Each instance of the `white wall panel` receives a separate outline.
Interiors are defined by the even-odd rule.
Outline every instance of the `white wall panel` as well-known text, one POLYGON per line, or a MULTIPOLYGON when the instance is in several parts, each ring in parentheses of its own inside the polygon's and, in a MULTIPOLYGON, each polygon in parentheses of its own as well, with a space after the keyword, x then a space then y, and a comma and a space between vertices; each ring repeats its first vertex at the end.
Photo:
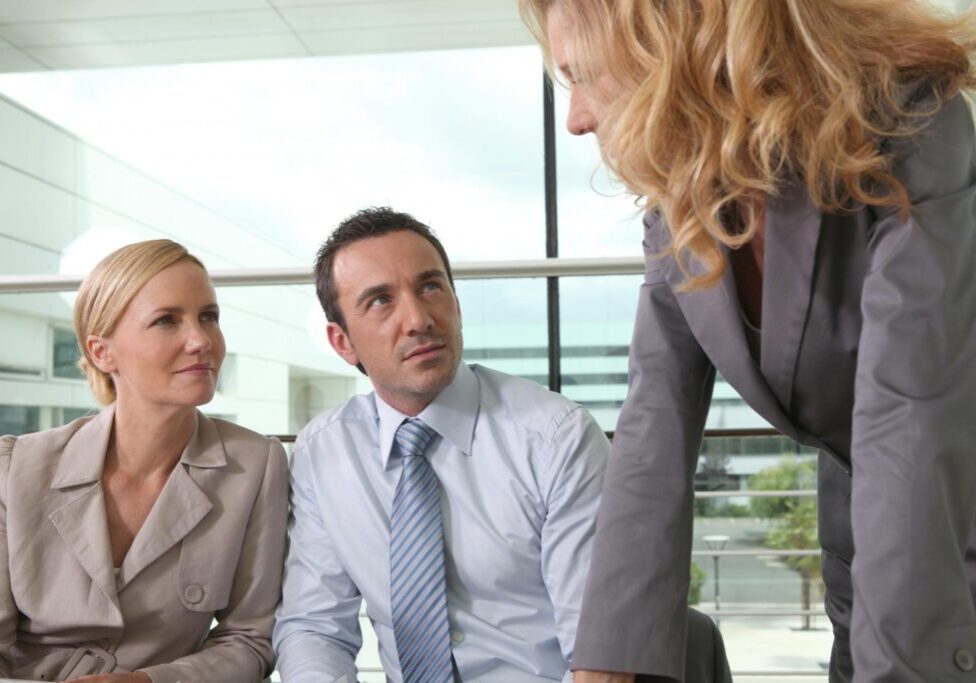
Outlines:
POLYGON ((59 253, 75 236, 75 196, 68 191, 40 182, 36 179, 0 164, 0 231, 4 234, 59 253))
POLYGON ((74 137, 34 114, 0 96, 0 162, 34 175, 63 188, 70 189, 75 185, 75 157, 77 141, 74 137))

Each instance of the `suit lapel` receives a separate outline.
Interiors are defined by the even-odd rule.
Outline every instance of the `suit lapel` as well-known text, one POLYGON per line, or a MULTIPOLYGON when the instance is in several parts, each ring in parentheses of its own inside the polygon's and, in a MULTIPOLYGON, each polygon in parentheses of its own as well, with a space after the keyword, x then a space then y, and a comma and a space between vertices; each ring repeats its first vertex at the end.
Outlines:
POLYGON ((120 568, 118 584, 120 591, 149 565, 186 537, 204 518, 213 506, 209 496, 195 479, 200 477, 199 469, 207 470, 222 467, 226 464, 226 457, 220 437, 215 426, 209 419, 198 413, 197 429, 134 540, 120 568))
POLYGON ((817 248, 821 231, 821 213, 802 186, 794 183, 781 196, 767 198, 766 219, 763 298, 762 307, 761 370, 781 406, 788 411, 791 407, 793 386, 798 356, 811 302, 812 282, 817 248))
POLYGON ((49 515, 49 519, 79 564, 112 605, 120 624, 122 619, 116 587, 101 478, 104 460, 114 421, 114 406, 109 406, 75 433, 64 448, 50 488, 58 490, 66 502, 49 515))
MULTIPOLYGON (((795 439, 796 432, 761 373, 749 351, 743 327, 742 314, 731 267, 727 267, 721 281, 713 287, 700 291, 680 292, 676 289, 686 279, 676 264, 668 269, 667 278, 688 323, 699 344, 722 376, 750 406, 779 431, 795 439)), ((702 272, 701 265, 693 261, 691 268, 692 275, 702 272)), ((766 321, 764 307, 764 329, 766 321)))

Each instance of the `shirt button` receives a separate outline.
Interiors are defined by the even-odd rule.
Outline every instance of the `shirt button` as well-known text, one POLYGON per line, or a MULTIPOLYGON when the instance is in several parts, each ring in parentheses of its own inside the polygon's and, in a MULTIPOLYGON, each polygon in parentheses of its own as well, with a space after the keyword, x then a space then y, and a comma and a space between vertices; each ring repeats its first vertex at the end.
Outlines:
POLYGON ((452 633, 451 637, 453 644, 459 644, 464 641, 465 635, 463 631, 457 630, 452 633))
POLYGON ((187 586, 184 592, 184 596, 187 602, 191 604, 197 604, 203 599, 204 591, 201 586, 194 584, 187 586))
POLYGON ((976 668, 976 658, 969 649, 962 648, 956 651, 954 655, 954 661, 957 668, 964 672, 969 672, 976 668))

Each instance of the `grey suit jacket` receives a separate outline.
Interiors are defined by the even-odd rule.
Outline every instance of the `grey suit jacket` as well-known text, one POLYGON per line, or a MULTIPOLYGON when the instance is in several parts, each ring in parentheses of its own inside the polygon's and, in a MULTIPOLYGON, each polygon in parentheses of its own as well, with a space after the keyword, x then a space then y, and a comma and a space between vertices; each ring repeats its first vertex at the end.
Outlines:
POLYGON ((0 447, 0 676, 58 681, 98 672, 143 670, 157 683, 239 683, 262 680, 274 667, 270 637, 279 596, 287 513, 287 462, 280 443, 227 422, 198 415, 197 429, 115 575, 100 477, 115 413, 111 406, 95 417, 79 419, 66 426, 20 437, 3 437, 0 447))
POLYGON ((716 369, 760 415, 787 436, 828 453, 840 478, 854 485, 850 496, 828 481, 820 490, 841 491, 828 501, 821 495, 821 534, 828 591, 853 593, 853 609, 836 608, 831 615, 842 637, 849 623, 857 681, 973 681, 976 673, 965 671, 965 652, 976 653, 976 618, 966 572, 973 567, 966 552, 976 517, 976 177, 972 115, 961 96, 943 106, 920 134, 886 142, 896 176, 906 185, 915 208, 905 221, 896 212, 865 209, 823 216, 797 182, 767 199, 761 354, 758 364, 749 353, 731 268, 716 288, 683 294, 676 288, 685 280, 672 258, 658 256, 669 244, 668 228, 655 213, 645 217, 646 278, 641 290, 630 360, 630 389, 617 428, 605 481, 590 574, 576 644, 574 668, 633 671, 681 679, 691 536, 693 478, 716 369))

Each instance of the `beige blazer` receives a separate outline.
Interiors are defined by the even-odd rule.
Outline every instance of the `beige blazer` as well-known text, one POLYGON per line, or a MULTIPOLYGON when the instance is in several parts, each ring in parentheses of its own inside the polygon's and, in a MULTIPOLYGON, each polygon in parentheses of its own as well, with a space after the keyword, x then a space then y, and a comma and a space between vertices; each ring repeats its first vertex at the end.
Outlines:
POLYGON ((94 673, 142 670, 156 683, 243 683, 262 680, 274 667, 270 638, 279 597, 287 518, 287 463, 281 443, 227 422, 198 415, 198 427, 116 574, 112 562, 101 477, 115 410, 110 406, 98 415, 42 432, 0 441, 0 675, 40 680, 64 680, 94 673))

